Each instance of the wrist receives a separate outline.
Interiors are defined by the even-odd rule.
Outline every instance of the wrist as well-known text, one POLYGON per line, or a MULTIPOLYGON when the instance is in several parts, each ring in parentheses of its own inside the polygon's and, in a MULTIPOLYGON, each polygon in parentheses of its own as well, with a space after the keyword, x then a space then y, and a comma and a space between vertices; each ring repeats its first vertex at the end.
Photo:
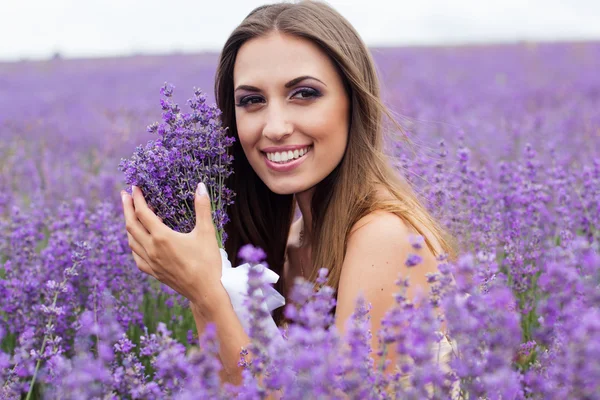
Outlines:
POLYGON ((231 306, 229 296, 223 286, 219 283, 218 287, 209 292, 205 292, 200 294, 190 301, 190 307, 193 313, 198 315, 208 320, 212 320, 214 315, 215 315, 224 307, 231 306))

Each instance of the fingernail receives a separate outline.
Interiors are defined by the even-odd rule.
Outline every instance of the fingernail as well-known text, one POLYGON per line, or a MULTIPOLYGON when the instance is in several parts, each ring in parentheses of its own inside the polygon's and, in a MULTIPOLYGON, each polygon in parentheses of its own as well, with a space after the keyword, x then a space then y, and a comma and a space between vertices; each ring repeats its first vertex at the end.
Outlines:
POLYGON ((197 191, 196 192, 198 196, 208 195, 207 194, 207 190, 205 184, 202 182, 200 182, 197 187, 197 191))
POLYGON ((134 185, 132 185, 132 196, 134 192, 136 186, 134 185))

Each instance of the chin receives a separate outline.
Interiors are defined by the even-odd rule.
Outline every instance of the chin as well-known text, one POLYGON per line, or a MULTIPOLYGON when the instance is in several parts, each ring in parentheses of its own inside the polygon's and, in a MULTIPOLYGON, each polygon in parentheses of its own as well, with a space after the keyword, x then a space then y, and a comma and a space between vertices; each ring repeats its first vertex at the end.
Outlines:
POLYGON ((280 195, 287 195, 296 194, 308 190, 310 187, 307 185, 300 185, 296 182, 291 184, 287 184, 282 182, 271 182, 267 183, 265 182, 268 188, 273 192, 280 195))
POLYGON ((282 185, 274 184, 276 185, 270 184, 272 185, 267 185, 271 191, 277 194, 282 195, 287 195, 294 194, 298 192, 298 189, 295 188, 295 184, 294 186, 282 185))

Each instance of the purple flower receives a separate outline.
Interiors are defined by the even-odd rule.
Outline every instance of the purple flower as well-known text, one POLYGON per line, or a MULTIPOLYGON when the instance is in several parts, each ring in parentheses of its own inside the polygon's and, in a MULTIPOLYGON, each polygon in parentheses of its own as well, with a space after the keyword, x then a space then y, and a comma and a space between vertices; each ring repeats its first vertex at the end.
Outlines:
POLYGON ((178 106, 171 101, 173 87, 166 84, 160 90, 167 99, 161 99, 161 107, 163 111, 163 123, 150 125, 147 131, 157 134, 158 138, 149 141, 144 147, 138 146, 130 159, 122 159, 118 167, 125 175, 125 183, 140 187, 148 204, 168 227, 180 232, 190 232, 195 225, 194 202, 195 190, 199 182, 204 182, 208 188, 213 210, 213 218, 216 228, 218 242, 222 248, 226 238, 224 227, 229 220, 225 212, 226 207, 233 202, 234 193, 224 185, 225 179, 232 173, 231 168, 232 157, 227 151, 235 140, 226 134, 226 129, 221 126, 220 116, 221 112, 215 105, 210 106, 206 104, 206 98, 201 91, 194 89, 194 99, 189 101, 193 111, 190 115, 181 113, 178 106))
POLYGON ((266 253, 261 248, 255 247, 249 244, 248 244, 241 247, 239 251, 238 255, 242 261, 252 264, 256 264, 261 263, 266 259, 266 253))
POLYGON ((421 235, 415 235, 411 234, 409 237, 409 241, 412 247, 417 250, 423 248, 425 241, 424 237, 421 235))
POLYGON ((422 257, 416 254, 411 254, 413 253, 409 254, 406 261, 405 260, 405 265, 408 267, 412 267, 416 266, 422 262, 422 257))
MULTIPOLYGON (((369 332, 367 305, 360 302, 342 337, 336 336, 331 311, 335 293, 311 282, 292 291, 286 314, 292 322, 282 329, 284 342, 267 344, 258 323, 252 331, 258 354, 255 365, 245 369, 241 388, 219 387, 218 343, 214 327, 206 327, 207 341, 188 340, 195 324, 186 301, 171 289, 148 278, 135 267, 123 228, 122 213, 115 191, 124 176, 140 186, 166 224, 183 232, 191 228, 194 185, 202 179, 212 191, 214 225, 226 224, 225 204, 234 198, 218 189, 229 154, 218 109, 208 105, 208 96, 196 88, 182 111, 172 85, 161 87, 160 101, 142 94, 157 74, 197 79, 213 82, 213 57, 195 57, 191 64, 184 56, 126 58, 115 60, 21 62, 0 64, 0 109, 0 337, 0 398, 25 398, 39 362, 34 389, 46 398, 203 399, 260 398, 278 389, 287 398, 340 398, 340 389, 362 398, 386 398, 384 389, 397 387, 399 398, 449 399, 449 387, 458 387, 466 398, 596 399, 599 388, 600 222, 600 161, 597 143, 600 91, 598 43, 558 44, 531 43, 526 46, 490 46, 456 49, 404 49, 378 52, 376 60, 384 72, 409 61, 402 74, 386 74, 385 87, 409 117, 406 136, 419 142, 419 151, 388 134, 385 143, 393 162, 436 220, 457 240, 458 262, 439 256, 439 274, 428 275, 429 298, 408 299, 409 279, 402 278, 381 332, 369 332), (439 367, 428 350, 440 343, 442 322, 453 340, 450 372, 439 367), (403 356, 383 374, 370 357, 383 354, 386 345, 403 356), (75 269, 72 255, 83 241, 90 247, 75 269), (371 334, 383 342, 376 350, 366 345, 371 334), (125 172, 114 170, 121 157, 129 157, 125 172), (153 110, 160 120, 144 128, 153 110), (264 373, 261 381, 251 369, 264 373)), ((424 240, 419 235, 409 238, 414 254, 428 249, 424 240)), ((413 217, 411 204, 406 204, 406 216, 416 222, 413 217)), ((263 257, 250 251, 251 264, 263 257)))
POLYGON ((370 317, 369 312, 372 306, 367 304, 361 295, 357 300, 354 314, 347 324, 346 342, 349 346, 349 351, 341 359, 342 391, 352 398, 362 398, 360 399, 372 398, 375 396, 376 384, 375 374, 373 370, 373 359, 370 354, 372 351, 371 346, 370 317))

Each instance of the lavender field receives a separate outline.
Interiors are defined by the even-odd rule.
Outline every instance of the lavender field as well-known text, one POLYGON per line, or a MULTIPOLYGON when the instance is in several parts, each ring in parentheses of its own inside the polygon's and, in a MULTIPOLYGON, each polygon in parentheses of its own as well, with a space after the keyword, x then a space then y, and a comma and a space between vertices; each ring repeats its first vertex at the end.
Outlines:
MULTIPOLYGON (((441 261, 430 303, 417 308, 402 300, 389 315, 388 331, 380 333, 385 346, 397 345, 404 357, 396 374, 383 374, 368 362, 365 306, 360 304, 345 338, 347 349, 323 321, 298 313, 298 326, 291 325, 285 349, 263 347, 264 365, 248 368, 243 389, 220 387, 213 330, 197 339, 194 320, 185 300, 137 269, 128 246, 119 193, 125 186, 118 162, 153 137, 145 127, 161 118, 159 89, 166 80, 176 86, 174 100, 183 106, 197 86, 211 96, 218 54, 152 56, 106 59, 0 63, 0 398, 147 398, 262 398, 279 390, 287 398, 348 398, 467 399, 600 399, 600 72, 600 42, 551 44, 533 43, 471 47, 371 49, 381 75, 384 99, 406 130, 408 141, 390 135, 387 147, 394 162, 432 211, 456 237, 462 254, 457 263, 441 261), (423 349, 438 341, 435 308, 443 309, 450 335, 456 341, 448 373, 423 349), (269 378, 260 382, 257 375, 266 371, 269 378)), ((329 292, 324 289, 312 299, 299 290, 295 300, 316 313, 326 308, 329 292)))

